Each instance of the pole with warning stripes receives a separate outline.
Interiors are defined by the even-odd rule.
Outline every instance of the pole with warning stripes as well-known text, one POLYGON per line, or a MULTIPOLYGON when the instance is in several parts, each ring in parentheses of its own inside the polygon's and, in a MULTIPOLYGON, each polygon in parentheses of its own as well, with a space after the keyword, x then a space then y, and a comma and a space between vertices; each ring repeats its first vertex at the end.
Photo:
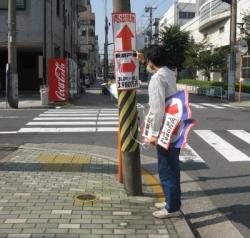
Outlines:
MULTIPOLYGON (((137 106, 136 92, 135 88, 130 90, 119 90, 118 93, 119 118, 120 134, 120 141, 122 154, 123 168, 123 176, 124 186, 126 191, 128 195, 137 196, 142 194, 141 168, 139 144, 135 140, 138 135, 138 123, 137 106)), ((113 0, 113 13, 131 13, 130 4, 130 0, 113 0)), ((131 45, 129 42, 129 38, 133 34, 127 29, 129 28, 124 27, 124 31, 120 32, 125 35, 124 36, 126 40, 124 43, 124 48, 123 52, 130 51, 129 48, 131 45)), ((123 65, 122 70, 128 70, 133 69, 133 62, 131 65, 130 62, 123 65)))

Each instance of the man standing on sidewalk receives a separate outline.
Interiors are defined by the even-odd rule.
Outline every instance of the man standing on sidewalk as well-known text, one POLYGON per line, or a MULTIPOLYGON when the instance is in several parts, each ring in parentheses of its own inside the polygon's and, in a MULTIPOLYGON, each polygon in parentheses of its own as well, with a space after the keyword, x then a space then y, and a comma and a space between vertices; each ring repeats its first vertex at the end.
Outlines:
POLYGON ((153 74, 150 80, 148 89, 149 97, 149 110, 152 117, 151 127, 152 131, 152 137, 145 142, 156 145, 158 161, 158 170, 161 183, 165 196, 166 203, 156 203, 155 206, 160 210, 153 212, 153 216, 157 218, 167 218, 181 215, 180 214, 181 199, 180 176, 180 171, 179 160, 180 148, 173 148, 171 147, 167 150, 157 145, 157 142, 164 119, 165 111, 165 99, 177 93, 176 78, 174 72, 166 67, 166 53, 164 47, 155 45, 150 47, 147 51, 146 54, 147 59, 145 61, 143 54, 137 52, 137 57, 141 63, 145 65, 149 73, 153 74))

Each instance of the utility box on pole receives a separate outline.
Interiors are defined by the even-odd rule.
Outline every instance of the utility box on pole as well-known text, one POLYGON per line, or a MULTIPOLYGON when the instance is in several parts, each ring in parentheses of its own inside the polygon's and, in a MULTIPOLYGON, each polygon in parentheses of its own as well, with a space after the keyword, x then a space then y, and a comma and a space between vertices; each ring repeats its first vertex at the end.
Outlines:
POLYGON ((121 88, 118 92, 119 118, 119 127, 120 135, 123 166, 123 178, 125 189, 128 195, 137 196, 142 194, 141 170, 139 145, 137 141, 138 131, 138 121, 136 97, 136 92, 135 88, 137 87, 136 80, 136 76, 138 79, 138 63, 133 54, 135 50, 135 15, 130 12, 130 0, 113 0, 113 30, 115 46, 114 45, 116 60, 116 72, 115 72, 118 85, 118 89, 121 88))

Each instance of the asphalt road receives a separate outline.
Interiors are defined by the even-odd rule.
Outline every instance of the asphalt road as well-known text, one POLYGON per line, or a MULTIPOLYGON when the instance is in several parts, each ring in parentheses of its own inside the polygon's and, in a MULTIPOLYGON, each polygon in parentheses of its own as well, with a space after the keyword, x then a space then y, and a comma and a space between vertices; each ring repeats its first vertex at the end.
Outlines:
MULTIPOLYGON (((182 167, 200 186, 205 193, 220 211, 227 216, 244 237, 250 237, 250 152, 249 139, 250 128, 249 124, 250 118, 250 109, 237 107, 230 107, 230 105, 225 105, 218 100, 195 96, 191 96, 193 116, 199 122, 193 129, 190 135, 189 144, 194 151, 200 156, 201 160, 198 162, 183 163, 182 167)), ((20 129, 34 128, 47 128, 56 126, 50 125, 35 126, 26 124, 32 122, 38 122, 48 113, 49 109, 8 110, 0 109, 0 146, 0 158, 9 153, 3 146, 10 146, 21 145, 25 143, 47 143, 51 142, 84 144, 105 146, 111 148, 116 148, 117 144, 117 133, 113 131, 99 132, 97 124, 94 132, 73 133, 73 132, 44 133, 38 132, 26 133, 20 133, 20 129), (33 119, 38 117, 37 121, 33 119)), ((90 112, 89 116, 93 116, 92 113, 103 114, 111 113, 110 117, 114 117, 111 121, 115 121, 115 103, 110 100, 109 96, 100 95, 98 90, 91 89, 76 102, 74 107, 70 106, 68 108, 79 110, 84 109, 90 112), (104 108, 109 109, 107 112, 101 111, 104 108)), ((138 93, 138 102, 143 105, 147 103, 147 98, 146 89, 141 89, 138 93)), ((154 156, 155 152, 153 148, 140 151, 144 154, 154 156)), ((56 125, 59 127, 75 128, 80 126, 72 125, 56 125)), ((100 127, 109 128, 115 128, 117 125, 100 125, 100 127)), ((91 119, 93 122, 97 119, 91 119)), ((85 127, 94 127, 90 125, 85 127)), ((49 113, 54 113, 53 110, 49 113)))

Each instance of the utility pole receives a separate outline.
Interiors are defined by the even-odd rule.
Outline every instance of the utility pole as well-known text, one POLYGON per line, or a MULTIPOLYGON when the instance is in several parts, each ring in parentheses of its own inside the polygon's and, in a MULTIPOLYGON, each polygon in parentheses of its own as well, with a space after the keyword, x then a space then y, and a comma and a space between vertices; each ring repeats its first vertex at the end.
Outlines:
POLYGON ((44 0, 44 7, 43 11, 44 9, 43 16, 43 85, 45 85, 47 81, 46 78, 47 80, 47 29, 46 25, 47 21, 47 2, 48 1, 44 0))
POLYGON ((8 0, 8 65, 9 71, 7 74, 7 88, 6 86, 7 92, 7 99, 8 103, 11 108, 18 108, 18 83, 17 64, 17 60, 16 39, 16 0, 8 0))
POLYGON ((62 13, 63 19, 63 58, 64 58, 68 57, 66 55, 66 23, 67 25, 66 16, 66 9, 65 0, 63 0, 63 8, 62 6, 63 10, 63 15, 62 13))
POLYGON ((231 101, 235 101, 235 93, 236 73, 236 53, 235 46, 237 38, 236 37, 237 14, 237 0, 221 0, 231 5, 231 11, 230 30, 230 57, 229 64, 228 83, 228 100, 231 101))
POLYGON ((108 80, 108 27, 109 29, 108 24, 108 19, 106 15, 105 18, 105 36, 104 51, 104 82, 107 82, 108 80))
MULTIPOLYGON (((137 196, 142 195, 141 169, 139 144, 133 138, 137 138, 138 132, 138 122, 136 96, 136 90, 119 90, 118 93, 119 117, 119 126, 121 147, 123 164, 123 176, 124 186, 126 191, 128 195, 137 196)), ((130 4, 130 0, 113 0, 113 13, 128 13, 131 11, 130 4)))
POLYGON ((154 10, 158 8, 149 7, 145 7, 145 12, 147 13, 148 11, 150 15, 149 16, 149 25, 150 29, 149 40, 149 46, 153 45, 152 44, 153 34, 153 10, 154 10))

